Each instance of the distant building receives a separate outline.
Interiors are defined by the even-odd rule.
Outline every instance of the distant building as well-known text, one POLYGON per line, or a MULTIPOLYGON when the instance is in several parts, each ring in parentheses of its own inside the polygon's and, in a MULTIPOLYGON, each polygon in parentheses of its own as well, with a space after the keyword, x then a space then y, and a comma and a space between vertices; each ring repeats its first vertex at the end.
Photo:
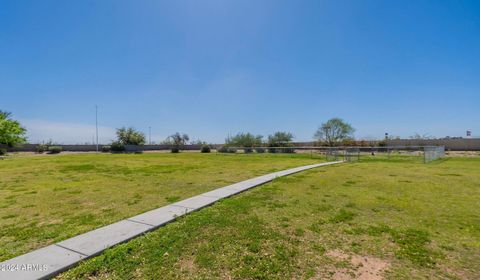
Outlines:
POLYGON ((463 137, 453 136, 454 137, 448 136, 447 136, 443 138, 438 138, 438 140, 452 140, 459 139, 463 139, 463 137))

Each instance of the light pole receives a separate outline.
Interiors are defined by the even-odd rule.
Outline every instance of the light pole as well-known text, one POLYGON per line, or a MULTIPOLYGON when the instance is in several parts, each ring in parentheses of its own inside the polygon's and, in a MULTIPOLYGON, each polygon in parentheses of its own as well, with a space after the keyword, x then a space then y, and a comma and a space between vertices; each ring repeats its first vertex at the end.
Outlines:
POLYGON ((98 107, 99 106, 95 105, 95 112, 96 118, 95 123, 96 121, 96 151, 98 154, 99 149, 98 144, 98 107))
POLYGON ((388 143, 389 137, 389 133, 387 132, 385 132, 385 140, 384 138, 385 144, 387 151, 388 158, 390 158, 390 149, 388 143))

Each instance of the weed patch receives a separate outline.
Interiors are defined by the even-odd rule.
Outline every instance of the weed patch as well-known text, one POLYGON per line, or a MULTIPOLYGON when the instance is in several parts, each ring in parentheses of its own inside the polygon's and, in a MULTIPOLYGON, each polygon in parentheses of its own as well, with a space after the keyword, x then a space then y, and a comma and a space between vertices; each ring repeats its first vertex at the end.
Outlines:
POLYGON ((429 234, 425 231, 413 229, 409 229, 402 231, 393 231, 392 234, 393 240, 400 248, 397 253, 398 257, 403 257, 408 259, 414 263, 420 266, 430 267, 434 267, 436 263, 435 258, 436 254, 431 250, 427 246, 430 242, 429 234))
POLYGON ((178 201, 182 198, 179 196, 167 196, 169 197, 165 197, 165 200, 170 203, 173 203, 178 201))
POLYGON ((351 221, 355 217, 355 213, 342 209, 337 213, 337 214, 329 219, 329 222, 332 223, 343 223, 351 221))

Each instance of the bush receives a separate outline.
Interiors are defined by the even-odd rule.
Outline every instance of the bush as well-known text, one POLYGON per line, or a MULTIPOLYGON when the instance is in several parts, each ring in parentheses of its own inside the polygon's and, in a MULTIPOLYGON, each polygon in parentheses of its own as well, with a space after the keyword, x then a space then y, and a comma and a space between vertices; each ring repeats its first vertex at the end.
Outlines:
POLYGON ((228 137, 226 140, 225 144, 229 146, 240 147, 247 147, 258 146, 262 144, 262 140, 263 136, 259 135, 254 135, 250 133, 238 133, 238 134, 232 137, 228 137))
POLYGON ((221 147, 216 150, 221 153, 228 153, 228 147, 224 146, 221 147))
POLYGON ((124 152, 125 150, 125 146, 119 142, 112 142, 112 145, 111 143, 110 148, 111 152, 124 152))
POLYGON ((172 147, 174 148, 171 148, 171 153, 179 153, 180 149, 176 147, 172 147))
POLYGON ((253 151, 253 149, 249 147, 245 147, 247 148, 243 148, 245 154, 246 153, 252 153, 253 151))
POLYGON ((269 135, 268 138, 267 142, 269 147, 279 147, 288 146, 288 144, 292 141, 293 137, 293 134, 288 132, 284 132, 278 131, 280 132, 276 132, 272 135, 269 135))
POLYGON ((36 152, 42 154, 40 153, 45 153, 43 152, 47 151, 47 146, 45 145, 38 145, 36 148, 36 152))
POLYGON ((62 152, 63 148, 60 146, 52 146, 48 147, 48 150, 50 154, 57 154, 62 152))
POLYGON ((237 149, 235 148, 224 146, 221 147, 216 150, 221 153, 236 153, 237 151, 237 149))
POLYGON ((201 148, 201 153, 209 153, 211 152, 211 148, 207 145, 203 145, 201 148))
POLYGON ((255 151, 258 153, 265 153, 265 148, 258 147, 254 149, 256 150, 255 151))
POLYGON ((111 150, 111 146, 109 145, 105 145, 104 147, 103 145, 101 151, 104 152, 110 152, 111 150))
POLYGON ((0 148, 0 156, 6 155, 7 154, 7 150, 4 148, 0 148))
POLYGON ((277 148, 268 148, 268 152, 271 153, 295 153, 295 149, 292 147, 279 147, 277 148))

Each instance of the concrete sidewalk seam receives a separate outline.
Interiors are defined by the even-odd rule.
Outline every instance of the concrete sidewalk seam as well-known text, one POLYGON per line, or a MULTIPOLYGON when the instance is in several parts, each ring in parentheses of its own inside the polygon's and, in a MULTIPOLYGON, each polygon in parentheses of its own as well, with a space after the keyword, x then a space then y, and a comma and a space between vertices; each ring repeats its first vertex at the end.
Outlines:
POLYGON ((88 255, 78 251, 68 248, 58 244, 54 244, 52 245, 57 246, 59 247, 73 252, 84 256, 87 257, 88 257, 88 255))

